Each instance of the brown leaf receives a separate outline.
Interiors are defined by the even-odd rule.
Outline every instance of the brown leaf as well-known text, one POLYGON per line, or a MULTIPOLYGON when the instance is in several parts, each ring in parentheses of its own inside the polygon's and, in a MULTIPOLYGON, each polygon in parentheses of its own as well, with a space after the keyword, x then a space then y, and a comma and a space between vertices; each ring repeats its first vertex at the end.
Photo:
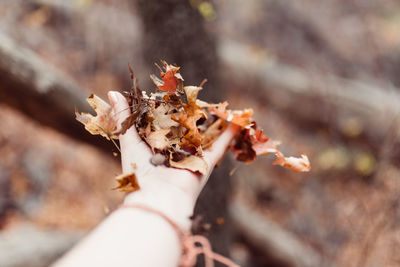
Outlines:
POLYGON ((155 149, 156 150, 162 151, 170 146, 170 142, 168 138, 166 136, 170 131, 170 129, 160 129, 150 133, 146 138, 146 141, 150 146, 154 153, 155 149))
POLYGON ((134 125, 136 121, 139 114, 140 113, 135 113, 131 114, 127 117, 126 118, 121 124, 121 128, 118 133, 119 134, 125 134, 128 129, 134 125))
POLYGON ((187 133, 183 136, 188 143, 198 147, 201 145, 202 141, 202 137, 197 127, 196 122, 201 118, 206 118, 206 115, 203 110, 199 109, 194 109, 190 106, 187 106, 186 109, 185 109, 180 112, 178 117, 176 117, 173 113, 172 119, 187 129, 187 133))
POLYGON ((286 168, 296 172, 307 172, 311 170, 311 166, 308 157, 302 153, 301 157, 284 157, 281 153, 277 153, 277 157, 273 163, 275 165, 280 165, 286 168))
POLYGON ((110 105, 97 96, 92 93, 87 99, 87 101, 90 105, 96 112, 96 117, 88 113, 79 113, 76 109, 75 111, 76 119, 84 125, 86 130, 95 135, 100 135, 110 140, 110 138, 115 139, 119 139, 115 132, 117 128, 117 123, 113 116, 112 109, 110 105))
POLYGON ((116 177, 115 179, 117 180, 118 184, 118 186, 112 189, 117 189, 121 191, 128 192, 132 192, 136 191, 140 189, 140 187, 138 183, 136 175, 133 173, 130 173, 126 174, 122 174, 116 177))
POLYGON ((181 160, 177 162, 173 161, 170 157, 170 166, 181 169, 185 169, 189 170, 193 172, 201 172, 199 173, 204 174, 208 171, 208 166, 204 159, 200 158, 201 157, 191 155, 191 156, 186 157, 181 160))
POLYGON ((150 109, 147 103, 143 101, 143 94, 138 86, 138 82, 129 63, 128 66, 131 76, 132 82, 132 86, 129 92, 123 92, 127 100, 130 107, 131 113, 121 124, 121 128, 117 134, 117 135, 121 134, 125 134, 127 130, 139 121, 145 113, 147 113, 150 109))
POLYGON ((221 119, 217 119, 213 124, 208 127, 202 135, 203 140, 202 141, 202 148, 205 149, 210 148, 213 143, 227 127, 227 123, 226 123, 221 119))
POLYGON ((250 129, 242 129, 239 134, 235 137, 234 144, 229 148, 236 154, 236 158, 238 161, 242 161, 248 164, 254 161, 256 157, 256 152, 252 149, 253 144, 250 133, 250 129))
POLYGON ((179 123, 171 119, 171 116, 170 111, 174 109, 174 107, 167 104, 162 104, 157 107, 157 108, 153 109, 152 114, 153 118, 154 118, 153 122, 152 122, 155 129, 157 130, 162 129, 166 129, 179 126, 179 123))

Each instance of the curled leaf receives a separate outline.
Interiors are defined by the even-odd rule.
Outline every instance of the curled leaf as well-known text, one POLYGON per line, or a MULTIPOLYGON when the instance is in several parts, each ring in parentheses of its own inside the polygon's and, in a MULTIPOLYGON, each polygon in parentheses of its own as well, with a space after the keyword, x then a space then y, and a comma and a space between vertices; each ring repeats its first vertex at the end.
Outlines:
POLYGON ((236 154, 236 160, 243 161, 248 164, 255 160, 256 156, 269 154, 274 153, 277 157, 273 163, 275 165, 280 165, 286 168, 296 172, 308 172, 311 168, 310 163, 306 155, 302 154, 300 158, 294 157, 284 157, 283 155, 277 148, 280 142, 271 140, 271 139, 264 135, 264 133, 259 129, 249 128, 251 129, 243 129, 237 137, 236 137, 234 145, 231 146, 231 150, 236 154))
POLYGON ((249 128, 252 124, 252 119, 253 111, 252 109, 236 110, 230 110, 225 108, 229 105, 227 101, 224 102, 217 105, 210 105, 210 110, 214 112, 217 116, 229 122, 231 122, 242 127, 249 128))
POLYGON ((203 88, 202 87, 192 86, 185 86, 184 89, 188 102, 189 105, 194 106, 196 105, 196 101, 198 96, 199 91, 203 88))
POLYGON ((170 157, 169 165, 173 167, 182 169, 186 169, 191 171, 194 172, 198 172, 202 174, 206 174, 208 167, 208 166, 204 159, 200 157, 191 155, 187 157, 186 157, 181 160, 177 162, 173 161, 170 157))
POLYGON ((311 166, 308 157, 302 153, 301 157, 284 157, 281 153, 277 153, 277 157, 273 163, 275 165, 280 165, 286 168, 296 172, 307 172, 311 170, 311 166))

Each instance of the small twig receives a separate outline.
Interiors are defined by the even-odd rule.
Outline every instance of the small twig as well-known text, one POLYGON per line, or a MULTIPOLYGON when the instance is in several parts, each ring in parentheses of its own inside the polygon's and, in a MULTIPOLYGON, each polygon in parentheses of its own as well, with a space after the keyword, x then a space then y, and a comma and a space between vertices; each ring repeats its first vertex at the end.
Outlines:
POLYGON ((121 151, 119 147, 113 139, 114 138, 111 138, 109 137, 112 142, 119 152, 121 153, 121 151))
POLYGON ((204 80, 200 83, 199 87, 203 87, 203 85, 209 80, 205 79, 202 79, 204 80))

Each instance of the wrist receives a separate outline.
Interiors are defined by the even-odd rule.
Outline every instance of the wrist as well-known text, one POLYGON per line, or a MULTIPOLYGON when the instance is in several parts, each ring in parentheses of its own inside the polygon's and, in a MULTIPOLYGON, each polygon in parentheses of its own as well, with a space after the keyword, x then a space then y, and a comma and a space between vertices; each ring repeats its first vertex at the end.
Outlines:
POLYGON ((125 197, 124 204, 138 204, 143 205, 156 210, 164 214, 173 221, 183 230, 189 230, 191 225, 190 217, 193 213, 194 205, 193 199, 188 195, 178 188, 173 187, 171 188, 163 188, 160 190, 150 190, 143 188, 135 192, 129 194, 125 197))

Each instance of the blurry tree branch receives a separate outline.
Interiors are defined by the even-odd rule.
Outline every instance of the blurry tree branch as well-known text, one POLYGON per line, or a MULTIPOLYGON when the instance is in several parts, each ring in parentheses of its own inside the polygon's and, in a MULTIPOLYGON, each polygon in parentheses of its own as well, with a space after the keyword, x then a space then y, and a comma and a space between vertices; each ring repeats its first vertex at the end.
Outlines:
POLYGON ((111 152, 109 144, 100 141, 83 130, 83 126, 75 120, 74 111, 74 106, 81 110, 88 111, 88 105, 85 101, 88 93, 67 77, 58 72, 54 67, 50 66, 40 59, 35 53, 16 44, 11 39, 4 35, 0 34, 0 102, 7 104, 15 108, 29 117, 45 125, 53 128, 76 139, 84 141, 95 145, 111 152))
POLYGON ((328 262, 324 262, 320 255, 310 247, 306 245, 295 236, 270 220, 265 216, 261 215, 251 207, 244 203, 238 197, 230 203, 230 214, 233 221, 245 238, 253 244, 269 255, 271 255, 281 262, 297 267, 314 267, 331 266, 328 262))
MULTIPOLYGON (((325 123, 331 125, 339 125, 345 119, 351 116, 357 117, 361 122, 366 135, 374 141, 379 143, 393 125, 395 117, 400 114, 400 91, 389 83, 370 78, 366 79, 354 79, 344 78, 329 74, 308 71, 281 63, 259 58, 253 53, 250 47, 230 40, 219 40, 219 55, 224 66, 232 72, 229 78, 234 77, 236 82, 254 80, 260 82, 260 87, 245 86, 246 90, 251 90, 251 94, 262 101, 268 102, 270 106, 292 115, 296 118, 311 122, 325 123), (373 121, 375 127, 367 127, 373 121)), ((400 131, 398 124, 395 131, 400 131)))

